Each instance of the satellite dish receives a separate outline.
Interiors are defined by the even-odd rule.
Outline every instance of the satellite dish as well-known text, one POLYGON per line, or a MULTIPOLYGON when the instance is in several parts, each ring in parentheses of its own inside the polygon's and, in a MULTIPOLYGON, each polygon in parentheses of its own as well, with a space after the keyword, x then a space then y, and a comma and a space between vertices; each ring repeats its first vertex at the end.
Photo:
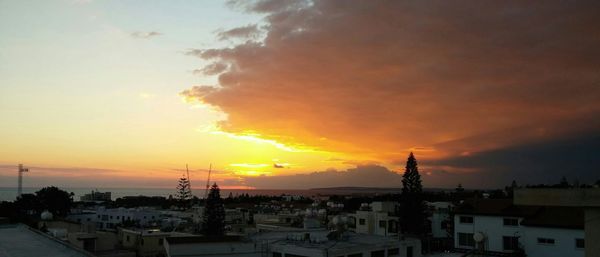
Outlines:
POLYGON ((485 238, 485 234, 481 233, 483 232, 478 232, 473 235, 473 239, 477 242, 481 242, 484 241, 485 238))

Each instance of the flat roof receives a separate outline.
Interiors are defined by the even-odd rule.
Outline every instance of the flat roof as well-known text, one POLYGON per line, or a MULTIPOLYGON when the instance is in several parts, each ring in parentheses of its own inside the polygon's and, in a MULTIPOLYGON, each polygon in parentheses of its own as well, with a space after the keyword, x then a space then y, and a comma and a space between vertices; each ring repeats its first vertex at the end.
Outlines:
POLYGON ((80 249, 75 248, 50 237, 39 233, 30 229, 26 226, 21 224, 16 225, 8 225, 0 226, 0 257, 29 257, 33 256, 56 257, 88 257, 92 255, 80 249))
POLYGON ((310 232, 311 236, 316 236, 322 238, 324 241, 317 243, 304 240, 282 240, 271 243, 272 245, 291 246, 308 249, 319 249, 321 250, 326 249, 334 251, 337 250, 343 250, 353 248, 359 248, 368 249, 380 247, 389 247, 398 246, 403 242, 409 242, 418 240, 416 238, 404 238, 404 240, 398 240, 398 238, 375 235, 359 234, 351 232, 345 233, 343 239, 337 240, 330 240, 326 238, 329 231, 321 231, 319 232, 310 232))

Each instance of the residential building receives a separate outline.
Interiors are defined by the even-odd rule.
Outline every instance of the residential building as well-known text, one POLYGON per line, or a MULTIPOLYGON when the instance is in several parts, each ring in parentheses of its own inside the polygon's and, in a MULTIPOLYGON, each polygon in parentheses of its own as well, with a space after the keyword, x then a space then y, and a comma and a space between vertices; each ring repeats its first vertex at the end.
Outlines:
POLYGON ((563 256, 578 257, 584 257, 584 249, 583 212, 582 208, 570 208, 560 207, 516 205, 509 199, 477 199, 464 202, 455 212, 454 222, 455 236, 455 248, 460 249, 475 249, 489 255, 500 253, 516 253, 522 251, 530 257, 559 257, 563 256))
POLYGON ((369 205, 363 204, 360 210, 348 215, 351 221, 350 230, 360 234, 375 235, 397 237, 399 234, 399 218, 394 215, 397 204, 396 202, 374 202, 369 205))
POLYGON ((166 238, 173 237, 195 237, 192 234, 175 232, 162 232, 157 229, 119 229, 118 233, 119 241, 123 248, 132 250, 136 252, 138 257, 152 257, 165 256, 166 254, 164 244, 166 238))
POLYGON ((116 229, 117 225, 130 222, 135 224, 139 226, 147 226, 152 225, 159 224, 161 220, 160 216, 160 212, 156 210, 147 208, 116 208, 108 209, 101 207, 96 210, 96 215, 94 221, 98 229, 116 229))
POLYGON ((87 202, 94 202, 111 201, 111 192, 101 192, 92 190, 92 192, 91 193, 80 196, 80 201, 87 202))
POLYGON ((330 257, 334 256, 353 257, 421 257, 420 241, 418 239, 408 238, 402 241, 382 236, 358 234, 354 233, 344 233, 340 239, 329 239, 331 232, 325 229, 300 231, 295 229, 291 231, 275 231, 259 233, 250 237, 231 236, 217 237, 167 238, 165 246, 168 257, 205 256, 273 257, 330 257))
POLYGON ((427 204, 430 210, 431 214, 429 218, 431 223, 431 234, 433 238, 451 238, 452 236, 448 229, 452 224, 450 212, 453 208, 453 204, 449 202, 428 202, 427 204))
POLYGON ((576 207, 583 208, 584 212, 583 223, 585 238, 577 240, 577 244, 584 247, 585 257, 600 257, 600 244, 594 243, 585 244, 585 241, 590 242, 600 242, 600 188, 527 188, 525 189, 518 189, 514 191, 514 202, 518 205, 547 206, 576 207))

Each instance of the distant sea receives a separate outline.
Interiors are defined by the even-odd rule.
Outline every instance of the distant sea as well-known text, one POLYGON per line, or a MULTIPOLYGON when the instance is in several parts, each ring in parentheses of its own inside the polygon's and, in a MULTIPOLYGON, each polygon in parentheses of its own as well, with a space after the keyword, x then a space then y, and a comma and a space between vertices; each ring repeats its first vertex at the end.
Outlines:
MULTIPOLYGON (((394 193, 400 193, 402 189, 396 188, 373 188, 351 187, 339 187, 335 188, 323 188, 299 190, 293 189, 289 190, 281 189, 221 189, 221 197, 227 197, 230 193, 234 196, 242 194, 257 195, 278 196, 283 194, 294 195, 299 195, 309 197, 319 195, 368 195, 394 193)), ((74 193, 74 200, 78 201, 81 196, 95 190, 102 192, 111 192, 112 200, 126 196, 161 196, 166 197, 176 194, 176 190, 168 188, 60 188, 63 190, 74 193)), ((17 191, 17 187, 0 187, 0 201, 12 201, 16 199, 17 191)), ((34 193, 42 188, 30 187, 24 187, 22 193, 34 193)), ((200 189, 193 190, 194 195, 200 198, 204 198, 204 190, 200 189)))
MULTIPOLYGON (((66 191, 74 193, 74 200, 78 201, 81 196, 95 190, 102 192, 111 192, 112 200, 126 196, 137 196, 141 195, 146 196, 160 196, 167 197, 176 194, 176 190, 167 188, 59 188, 66 191)), ((242 194, 257 195, 263 195, 276 196, 284 194, 291 194, 296 195, 311 196, 314 192, 307 190, 276 190, 254 189, 234 189, 230 190, 226 189, 221 189, 221 197, 227 197, 230 193, 234 196, 242 194)), ((0 201, 12 201, 16 199, 17 193, 17 187, 0 187, 0 201)), ((42 188, 35 188, 29 187, 27 188, 23 188, 23 193, 34 193, 42 188)), ((204 190, 198 189, 193 191, 194 195, 200 198, 204 198, 204 190)))

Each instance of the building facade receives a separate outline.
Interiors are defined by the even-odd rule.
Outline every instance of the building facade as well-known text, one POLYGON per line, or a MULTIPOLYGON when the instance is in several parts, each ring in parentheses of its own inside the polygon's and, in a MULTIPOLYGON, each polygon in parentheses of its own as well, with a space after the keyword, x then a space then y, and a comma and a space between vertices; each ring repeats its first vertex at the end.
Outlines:
POLYGON ((463 204, 456 212, 454 219, 454 227, 455 249, 471 250, 475 249, 485 253, 517 253, 522 252, 531 257, 559 257, 563 256, 578 257, 584 257, 585 240, 583 226, 583 210, 579 208, 571 208, 524 206, 513 205, 511 200, 493 200, 487 199, 463 204))

